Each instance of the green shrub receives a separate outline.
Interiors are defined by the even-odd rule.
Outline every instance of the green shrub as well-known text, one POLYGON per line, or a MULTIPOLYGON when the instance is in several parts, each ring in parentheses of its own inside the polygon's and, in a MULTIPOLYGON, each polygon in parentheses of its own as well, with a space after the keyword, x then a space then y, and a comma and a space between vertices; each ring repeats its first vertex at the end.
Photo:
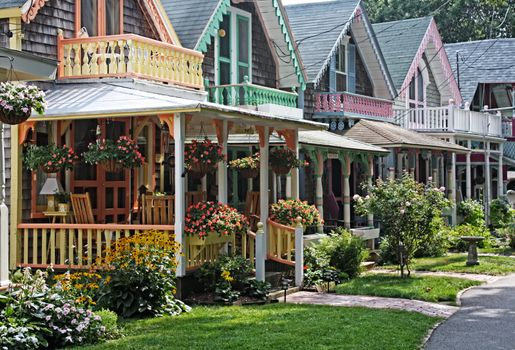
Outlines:
POLYGON ((497 229, 506 227, 514 223, 515 219, 515 210, 512 209, 509 203, 506 198, 498 198, 500 199, 495 199, 491 201, 490 208, 490 222, 493 228, 497 229))
POLYGON ((118 315, 114 312, 106 309, 103 309, 95 312, 95 314, 101 318, 101 323, 105 330, 104 337, 103 335, 103 340, 109 340, 116 339, 122 336, 121 328, 118 325, 118 315))
POLYGON ((485 225, 484 211, 481 202, 471 199, 466 199, 459 204, 457 208, 457 213, 463 217, 463 223, 478 227, 481 227, 485 225))
POLYGON ((240 256, 222 256, 218 262, 204 264, 195 273, 197 279, 206 292, 214 292, 215 296, 215 301, 222 302, 232 302, 238 299, 242 295, 248 296, 263 300, 265 299, 270 289, 270 284, 266 282, 260 282, 254 279, 252 266, 246 259, 240 256))
POLYGON ((448 230, 450 246, 451 250, 462 252, 467 251, 468 247, 468 243, 461 239, 462 236, 480 236, 486 238, 478 243, 478 248, 487 248, 491 246, 492 237, 486 226, 479 227, 468 224, 463 224, 448 230))
POLYGON ((449 237, 448 228, 445 224, 441 216, 436 216, 438 217, 434 217, 430 225, 431 227, 431 234, 428 235, 426 239, 421 242, 414 255, 416 258, 425 257, 434 257, 443 256, 448 250, 450 246, 450 241, 449 237))
POLYGON ((318 243, 305 248, 305 264, 307 268, 305 274, 305 285, 315 285, 323 282, 334 281, 338 282, 344 279, 353 278, 359 275, 361 271, 361 264, 368 255, 367 249, 365 248, 362 240, 358 237, 352 236, 349 231, 340 228, 335 231, 332 231, 329 237, 322 238, 318 243))

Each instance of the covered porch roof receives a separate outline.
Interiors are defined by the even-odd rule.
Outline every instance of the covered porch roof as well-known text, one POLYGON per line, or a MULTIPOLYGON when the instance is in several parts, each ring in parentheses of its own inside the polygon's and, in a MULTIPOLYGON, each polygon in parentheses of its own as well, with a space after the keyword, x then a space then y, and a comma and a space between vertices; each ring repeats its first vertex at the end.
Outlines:
POLYGON ((52 80, 56 78, 57 65, 57 61, 48 59, 21 51, 4 48, 0 48, 0 81, 7 81, 13 80, 18 81, 41 80, 52 80))
POLYGON ((76 83, 54 84, 41 87, 46 91, 48 106, 43 116, 33 113, 29 121, 36 121, 84 119, 101 118, 111 118, 133 116, 160 115, 179 113, 195 113, 202 112, 203 116, 225 119, 230 121, 247 122, 257 125, 262 125, 303 130, 320 130, 327 129, 327 124, 300 119, 280 116, 239 107, 225 106, 204 101, 204 95, 194 92, 185 92, 163 86, 154 86, 137 82, 127 82, 100 81, 91 83, 76 83))
POLYGON ((377 146, 389 148, 396 148, 403 147, 410 148, 427 149, 443 151, 449 151, 459 153, 467 153, 471 151, 464 147, 443 140, 410 130, 388 123, 365 120, 361 120, 348 131, 345 135, 348 137, 364 142, 368 142, 377 146))

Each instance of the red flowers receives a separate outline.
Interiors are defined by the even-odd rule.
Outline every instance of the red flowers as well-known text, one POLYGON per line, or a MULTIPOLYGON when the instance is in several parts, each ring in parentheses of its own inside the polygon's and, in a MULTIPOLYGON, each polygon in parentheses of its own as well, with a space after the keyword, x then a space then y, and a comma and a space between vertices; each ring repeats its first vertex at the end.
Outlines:
POLYGON ((86 163, 92 164, 96 164, 114 160, 123 168, 132 168, 139 167, 144 163, 144 158, 139 151, 139 148, 136 142, 127 136, 121 136, 116 142, 109 140, 99 140, 95 143, 91 143, 88 147, 88 151, 83 154, 86 163))
POLYGON ((222 153, 222 147, 219 145, 214 143, 206 137, 203 141, 193 140, 192 139, 191 144, 186 144, 184 153, 185 159, 185 165, 188 170, 192 169, 197 163, 202 163, 215 164, 225 159, 222 153))
POLYGON ((243 234, 249 229, 249 223, 247 218, 243 215, 239 213, 236 209, 222 203, 206 202, 200 202, 190 206, 187 210, 185 222, 185 233, 191 235, 197 235, 200 237, 204 237, 211 233, 216 233, 220 235, 243 234))
POLYGON ((78 157, 73 150, 73 149, 65 145, 60 147, 53 144, 41 146, 30 145, 25 155, 24 160, 26 166, 29 170, 34 171, 41 167, 46 172, 57 172, 63 169, 68 170, 73 168, 73 163, 78 160, 78 157))
POLYGON ((315 206, 309 205, 306 201, 294 200, 279 200, 279 202, 271 205, 270 210, 270 219, 281 224, 291 226, 295 226, 297 217, 301 217, 301 223, 304 227, 309 226, 314 226, 322 224, 322 220, 318 211, 315 206))

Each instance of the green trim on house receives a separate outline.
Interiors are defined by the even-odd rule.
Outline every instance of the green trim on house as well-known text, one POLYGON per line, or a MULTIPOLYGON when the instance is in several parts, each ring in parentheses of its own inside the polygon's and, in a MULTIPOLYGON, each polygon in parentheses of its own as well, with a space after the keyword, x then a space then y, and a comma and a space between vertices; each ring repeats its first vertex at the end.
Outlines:
POLYGON ((278 18, 278 22, 287 44, 295 71, 302 91, 306 90, 306 82, 303 73, 303 69, 300 62, 297 57, 295 49, 295 45, 293 41, 290 36, 290 34, 281 10, 280 5, 278 0, 272 0, 276 15, 278 18))
POLYGON ((207 48, 211 42, 211 39, 215 37, 220 27, 220 23, 221 23, 223 19, 223 15, 225 15, 231 5, 231 0, 221 0, 218 6, 212 16, 208 24, 194 49, 205 53, 207 50, 207 48))

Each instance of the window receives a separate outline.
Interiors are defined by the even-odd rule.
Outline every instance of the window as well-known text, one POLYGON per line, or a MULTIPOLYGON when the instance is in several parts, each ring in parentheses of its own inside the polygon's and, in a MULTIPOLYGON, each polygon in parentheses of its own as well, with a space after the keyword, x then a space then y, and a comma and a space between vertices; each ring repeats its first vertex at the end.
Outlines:
POLYGON ((425 87, 424 78, 420 69, 417 69, 416 75, 411 81, 409 87, 409 108, 423 108, 425 105, 425 87))
POLYGON ((230 8, 228 12, 224 15, 216 38, 215 49, 217 59, 216 78, 216 84, 221 85, 242 83, 246 75, 251 82, 252 78, 252 48, 251 33, 252 27, 251 22, 251 14, 247 12, 234 8, 230 8))
POLYGON ((335 57, 336 69, 336 90, 340 92, 341 91, 347 91, 347 54, 346 45, 341 44, 337 52, 335 57))
POLYGON ((77 0, 76 5, 76 35, 87 36, 96 36, 115 35, 123 33, 123 0, 77 0), (80 30, 85 27, 86 33, 80 30))

